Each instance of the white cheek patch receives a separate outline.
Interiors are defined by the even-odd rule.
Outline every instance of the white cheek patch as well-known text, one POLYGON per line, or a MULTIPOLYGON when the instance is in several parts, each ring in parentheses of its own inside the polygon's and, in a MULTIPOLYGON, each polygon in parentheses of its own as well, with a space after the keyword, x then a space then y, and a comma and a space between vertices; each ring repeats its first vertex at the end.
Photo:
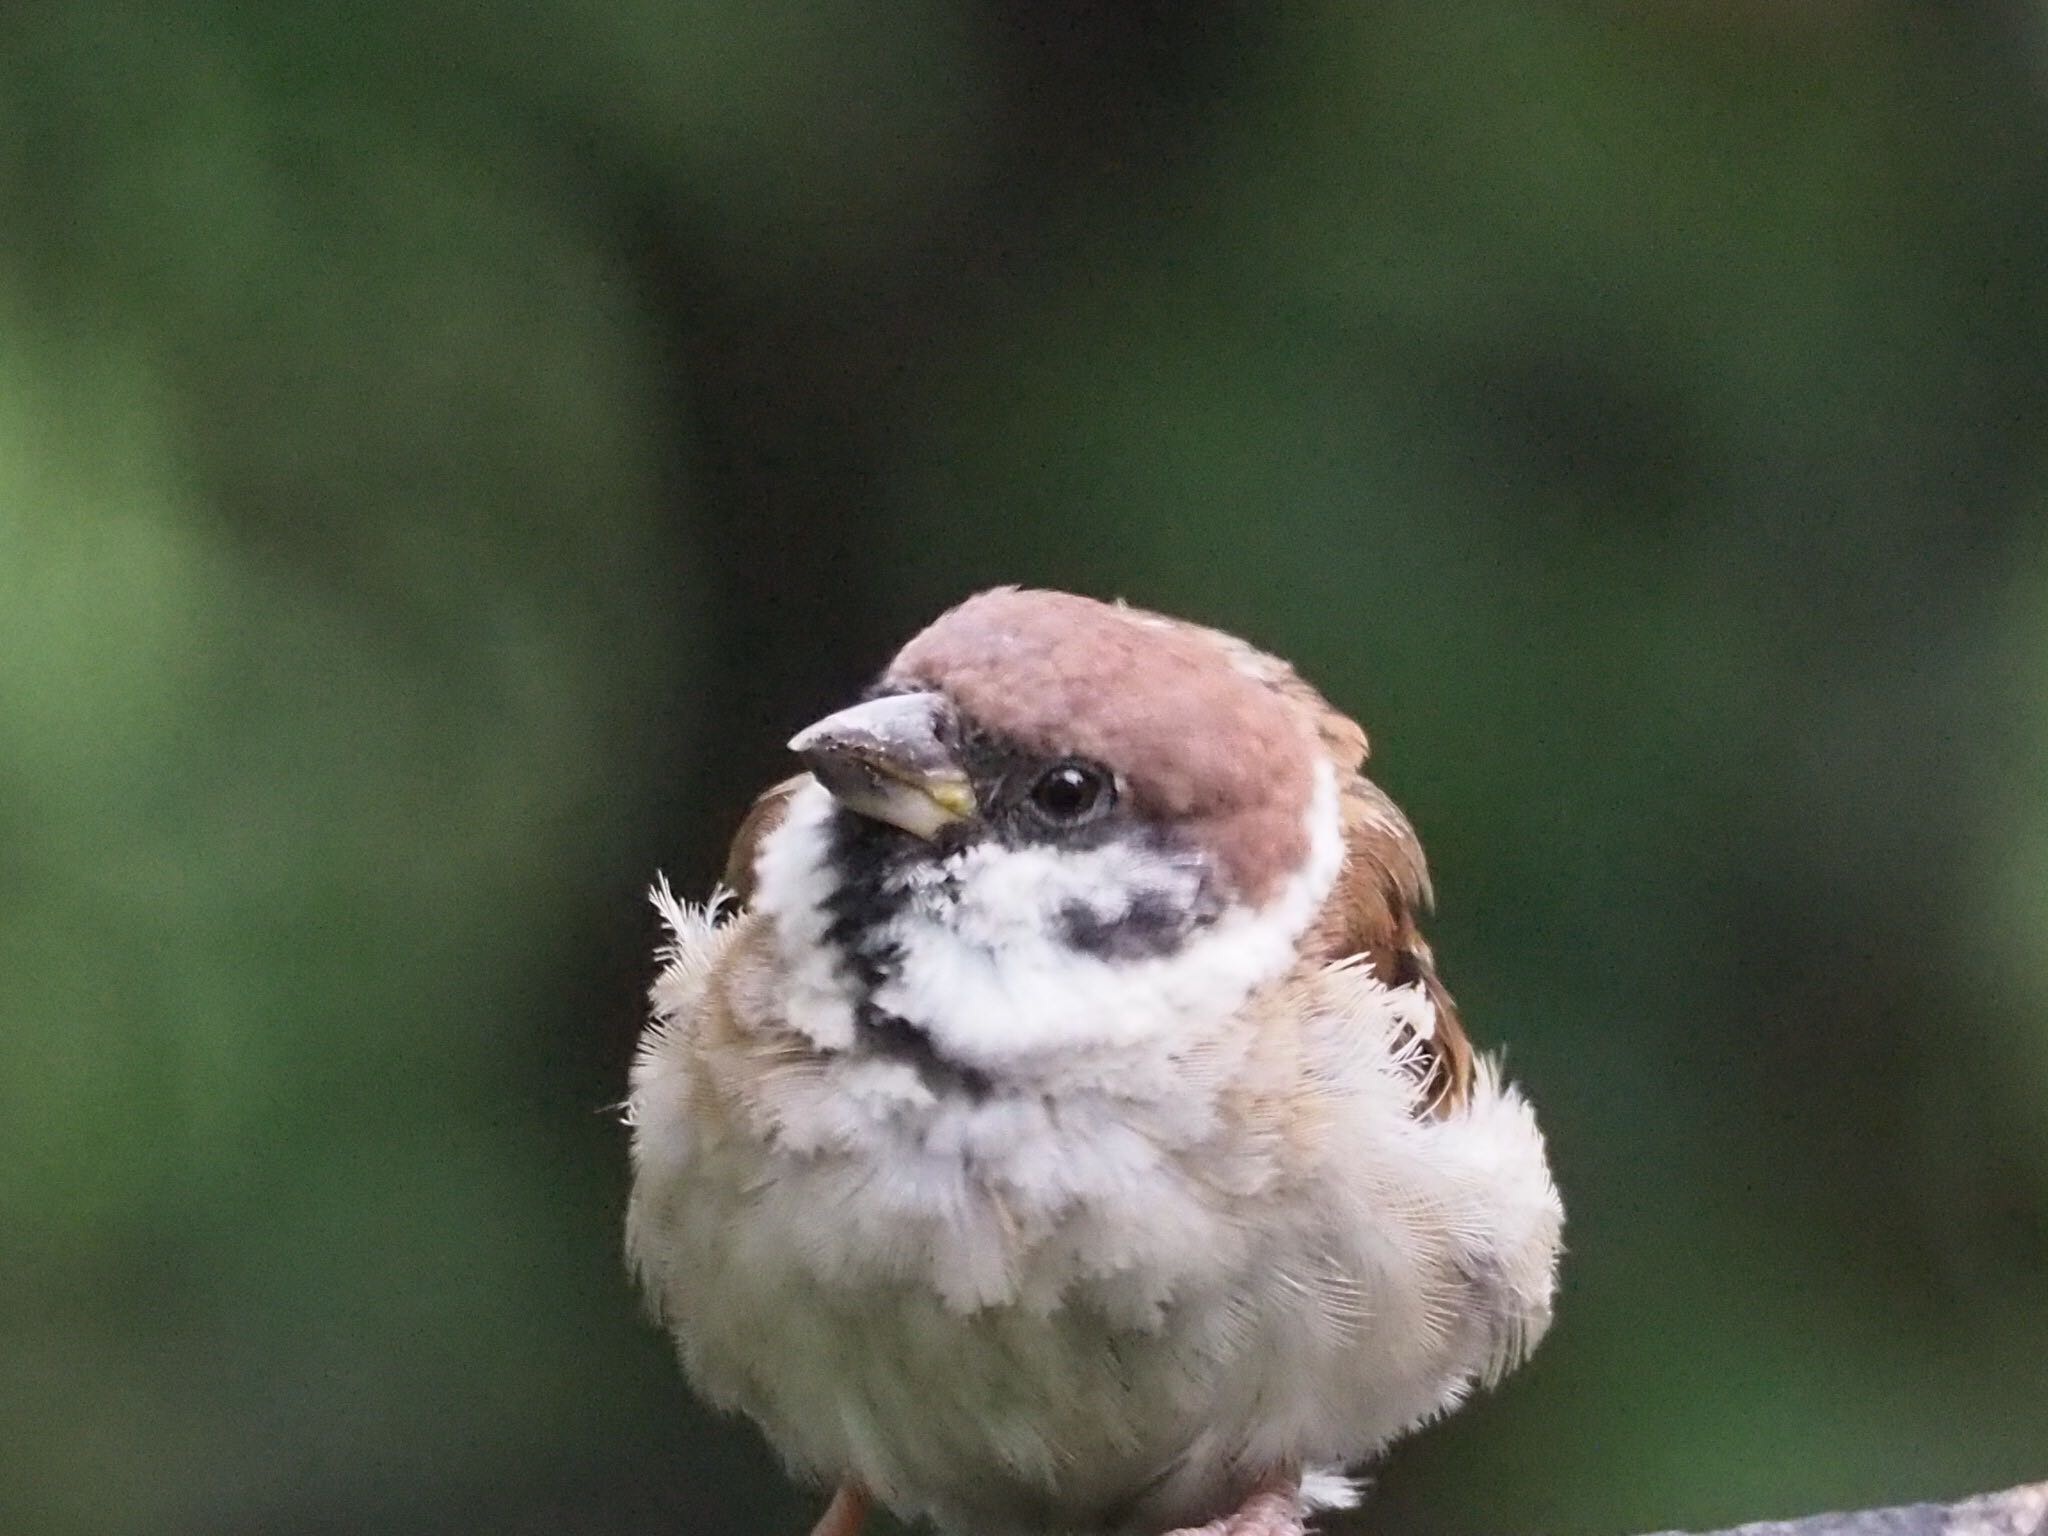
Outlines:
MULTIPOLYGON (((1334 769, 1321 762, 1306 819, 1310 851, 1303 867, 1263 907, 1231 910, 1190 932, 1167 953, 1129 957, 1091 952, 1073 940, 1077 918, 1110 932, 1143 902, 1186 913, 1204 899, 1202 871, 1168 853, 1130 843, 1075 850, 983 844, 907 872, 905 906, 880 932, 893 959, 873 1005, 916 1026, 948 1061, 994 1074, 1075 1066, 1069 1059, 1185 1033, 1235 1012, 1256 987, 1282 974, 1294 960, 1294 946, 1333 886, 1343 854, 1334 769)), ((773 918, 786 968, 788 1022, 826 1050, 854 1044, 858 985, 826 938, 836 877, 828 857, 834 803, 821 786, 799 790, 781 827, 765 842, 757 866, 756 907, 773 918)))
POLYGON ((919 1026, 944 1057, 995 1074, 1034 1065, 1066 1065, 1045 1058, 1090 1054, 1181 1034, 1234 1012, 1256 987, 1282 974, 1294 961, 1294 946, 1333 886, 1343 856, 1334 771, 1321 764, 1308 817, 1311 856, 1277 896, 1260 908, 1232 910, 1188 935, 1171 953, 1135 958, 1104 956, 1077 948, 1070 935, 1076 905, 1112 924, 1140 901, 1164 898, 1182 910, 1201 899, 1199 874, 1163 856, 1128 846, 1069 851, 1048 848, 972 850, 952 872, 953 900, 916 902, 886 930, 899 955, 890 980, 875 993, 875 1004, 919 1026))

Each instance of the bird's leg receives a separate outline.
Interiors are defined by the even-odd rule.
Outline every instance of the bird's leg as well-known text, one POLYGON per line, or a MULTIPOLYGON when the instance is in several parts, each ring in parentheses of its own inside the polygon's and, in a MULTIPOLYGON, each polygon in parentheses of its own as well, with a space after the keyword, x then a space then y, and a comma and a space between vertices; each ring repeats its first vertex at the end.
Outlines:
POLYGON ((859 1536, 871 1506, 871 1501, 866 1491, 855 1484, 847 1483, 839 1488, 829 1506, 812 1531, 811 1536, 859 1536))
POLYGON ((1203 1525, 1172 1532, 1168 1536, 1307 1536, 1305 1516, 1298 1485, 1291 1482, 1284 1485, 1267 1484, 1254 1491, 1236 1511, 1203 1525))

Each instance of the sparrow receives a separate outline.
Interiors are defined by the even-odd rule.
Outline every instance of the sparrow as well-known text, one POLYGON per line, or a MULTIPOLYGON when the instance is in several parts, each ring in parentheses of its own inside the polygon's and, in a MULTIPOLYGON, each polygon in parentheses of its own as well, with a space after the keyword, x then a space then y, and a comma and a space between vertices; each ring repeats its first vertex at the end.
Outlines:
POLYGON ((797 1476, 837 1490, 814 1536, 854 1536, 871 1505, 959 1536, 1299 1536, 1310 1514, 1357 1498, 1350 1470, 1522 1361, 1550 1320, 1563 1214, 1531 1107, 1469 1043, 1417 923, 1432 897, 1416 832, 1363 770, 1367 736, 1282 661, 1216 629, 1057 591, 999 588, 967 599, 909 641, 860 700, 799 732, 789 745, 805 771, 766 791, 739 827, 723 889, 702 906, 654 890, 668 932, 630 1085, 629 1265, 702 1396, 754 1420, 797 1476))

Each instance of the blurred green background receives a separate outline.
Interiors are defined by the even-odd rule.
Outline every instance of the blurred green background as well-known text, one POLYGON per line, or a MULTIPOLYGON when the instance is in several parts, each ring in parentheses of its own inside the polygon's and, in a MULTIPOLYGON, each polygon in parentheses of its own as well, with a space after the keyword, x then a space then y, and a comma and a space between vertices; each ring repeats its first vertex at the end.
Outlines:
POLYGON ((1966 1492, 2048 1474, 2048 15, 2034 0, 1443 4, 860 0, 273 6, 23 0, 0 20, 0 1522, 4 1536, 369 1532, 796 1534, 811 1509, 746 1429, 699 1412, 621 1275, 622 1085, 655 930, 641 893, 658 867, 699 891, 790 730, 845 696, 943 604, 998 579, 1118 594, 1235 629, 1294 659, 1374 732, 1379 776, 1421 824, 1444 898, 1434 937, 1477 1036, 1501 1043, 1542 1110, 1572 1219, 1559 1325, 1505 1391, 1396 1451, 1359 1532, 1599 1535, 1966 1492))

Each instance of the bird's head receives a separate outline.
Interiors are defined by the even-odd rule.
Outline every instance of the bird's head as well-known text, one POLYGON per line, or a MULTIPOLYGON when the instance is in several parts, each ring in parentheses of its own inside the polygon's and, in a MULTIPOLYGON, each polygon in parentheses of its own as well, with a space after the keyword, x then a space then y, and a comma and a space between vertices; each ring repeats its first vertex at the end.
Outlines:
POLYGON ((957 606, 905 645, 864 699, 805 728, 789 744, 812 775, 757 857, 755 905, 773 918, 793 982, 792 1021, 827 1047, 895 1040, 982 1080, 1046 1053, 1170 1036, 1193 1020, 1222 1017, 1289 965, 1343 861, 1335 772, 1312 695, 1284 665, 1219 632, 1059 592, 998 589, 957 606))

